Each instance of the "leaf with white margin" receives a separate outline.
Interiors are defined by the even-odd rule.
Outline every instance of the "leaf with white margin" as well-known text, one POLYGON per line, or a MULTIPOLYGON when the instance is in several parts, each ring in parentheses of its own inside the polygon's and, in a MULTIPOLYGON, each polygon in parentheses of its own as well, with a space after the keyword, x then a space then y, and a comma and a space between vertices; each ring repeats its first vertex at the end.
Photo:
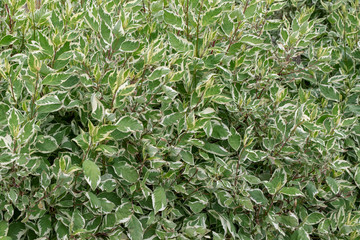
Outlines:
POLYGON ((115 124, 120 132, 129 132, 142 131, 143 129, 143 124, 137 119, 133 117, 127 116, 123 116, 125 117, 120 118, 118 122, 115 124))
POLYGON ((66 81, 71 75, 72 74, 66 73, 50 73, 52 74, 48 74, 42 81, 43 86, 44 85, 57 86, 61 84, 61 83, 66 81))
POLYGON ((61 109, 63 105, 62 104, 62 103, 56 95, 45 95, 40 99, 36 101, 36 106, 37 104, 38 110, 37 108, 38 113, 49 113, 57 111, 61 109))
POLYGON ((152 75, 148 76, 148 80, 153 80, 160 79, 162 77, 166 76, 170 71, 171 70, 167 67, 162 66, 157 68, 150 74, 152 75))
POLYGON ((157 187, 154 191, 152 195, 152 202, 155 213, 160 212, 158 211, 162 211, 166 208, 167 202, 167 200, 165 191, 163 187, 157 187))
POLYGON ((170 44, 176 51, 181 52, 185 52, 189 50, 192 45, 192 44, 185 39, 181 37, 177 36, 172 33, 169 32, 168 35, 169 40, 170 44))
POLYGON ((127 227, 129 231, 128 235, 131 240, 142 240, 143 238, 143 234, 144 230, 142 225, 140 221, 137 219, 135 215, 132 215, 132 216, 126 226, 127 227))
POLYGON ((104 117, 105 113, 105 110, 103 105, 97 98, 95 94, 94 93, 91 97, 91 102, 92 110, 91 114, 93 118, 99 121, 102 121, 104 117))
POLYGON ((125 223, 129 221, 133 213, 132 212, 132 204, 128 202, 122 204, 116 209, 115 214, 117 223, 125 223))
POLYGON ((99 184, 101 180, 100 174, 100 170, 98 166, 93 161, 89 160, 85 160, 82 165, 83 171, 84 171, 85 179, 91 187, 92 190, 94 191, 97 187, 99 184))
POLYGON ((55 138, 51 136, 38 136, 37 140, 35 145, 39 152, 44 153, 50 153, 54 151, 59 147, 55 138))
POLYGON ((302 192, 297 188, 293 187, 285 187, 280 190, 280 193, 285 195, 295 197, 300 196, 304 196, 302 192))

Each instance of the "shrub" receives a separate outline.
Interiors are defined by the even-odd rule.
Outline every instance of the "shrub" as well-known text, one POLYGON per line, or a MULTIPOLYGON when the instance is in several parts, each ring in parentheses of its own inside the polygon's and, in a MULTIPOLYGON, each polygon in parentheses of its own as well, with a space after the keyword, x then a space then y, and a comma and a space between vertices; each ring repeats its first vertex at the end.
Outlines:
POLYGON ((0 113, 0 239, 246 239, 358 239, 360 226, 359 198, 360 176, 359 158, 360 154, 359 96, 360 88, 360 8, 358 0, 339 1, 295 0, 288 1, 228 0, 178 0, 172 1, 80 0, 5 0, 0 2, 0 113))

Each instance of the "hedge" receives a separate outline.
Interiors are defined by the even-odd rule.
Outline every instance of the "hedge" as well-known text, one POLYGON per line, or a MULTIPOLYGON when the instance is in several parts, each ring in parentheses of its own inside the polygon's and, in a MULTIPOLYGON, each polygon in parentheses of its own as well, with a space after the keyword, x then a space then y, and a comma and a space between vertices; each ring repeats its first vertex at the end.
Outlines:
POLYGON ((0 4, 0 240, 35 239, 244 239, 302 240, 307 239, 360 239, 360 234, 360 144, 360 7, 359 0, 170 0, 2 0, 0 4))

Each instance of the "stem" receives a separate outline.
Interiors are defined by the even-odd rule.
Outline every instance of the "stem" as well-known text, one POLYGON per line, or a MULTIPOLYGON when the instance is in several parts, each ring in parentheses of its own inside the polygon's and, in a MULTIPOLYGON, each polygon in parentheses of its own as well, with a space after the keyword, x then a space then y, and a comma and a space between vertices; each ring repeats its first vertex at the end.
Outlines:
POLYGON ((266 217, 271 209, 272 209, 274 202, 274 200, 277 194, 281 189, 281 187, 279 190, 275 192, 275 193, 272 197, 270 204, 264 213, 263 217, 266 217))
POLYGON ((35 101, 37 93, 38 85, 39 77, 39 73, 37 70, 36 74, 36 78, 35 87, 34 93, 32 98, 31 109, 31 119, 33 119, 34 115, 35 101))
POLYGON ((196 40, 195 55, 197 57, 199 57, 199 32, 200 18, 200 14, 201 14, 204 1, 205 0, 202 0, 198 14, 197 20, 196 35, 196 40))
POLYGON ((13 86, 13 84, 10 78, 9 79, 10 86, 12 97, 15 103, 15 105, 17 105, 17 101, 15 97, 13 86))
POLYGON ((36 29, 35 23, 34 12, 32 12, 33 26, 33 37, 35 41, 36 34, 36 30, 35 27, 36 29))
POLYGON ((117 93, 117 90, 113 95, 111 103, 111 113, 113 113, 114 103, 117 93))
POLYGON ((143 9, 144 13, 146 13, 145 2, 145 0, 142 0, 143 9))
POLYGON ((301 122, 295 126, 292 130, 287 138, 282 144, 280 148, 275 154, 274 156, 277 156, 281 151, 286 144, 292 136, 296 130, 298 126, 299 126, 303 123, 301 122))
POLYGON ((56 56, 57 51, 57 47, 55 47, 54 52, 53 58, 51 64, 52 69, 54 66, 54 64, 56 56))
POLYGON ((5 4, 5 8, 8 14, 9 19, 9 23, 10 33, 14 32, 13 31, 13 27, 12 23, 14 23, 12 21, 10 12, 7 4, 5 4))
MULTIPOLYGON (((227 54, 230 48, 233 43, 234 38, 236 35, 239 28, 241 24, 241 21, 239 21, 236 28, 234 32, 229 38, 229 43, 228 47, 226 51, 226 55, 227 54)), ((249 0, 247 0, 244 8, 243 12, 244 14, 248 6, 249 0)))
POLYGON ((236 187, 238 180, 238 169, 239 171, 241 157, 243 153, 245 148, 246 148, 246 145, 244 145, 239 154, 238 160, 236 168, 236 174, 234 184, 235 188, 236 187))
POLYGON ((189 18, 188 14, 189 8, 189 0, 187 0, 186 3, 186 32, 187 40, 189 40, 189 18))
POLYGON ((151 24, 151 9, 150 0, 147 0, 148 8, 148 13, 149 21, 151 24))

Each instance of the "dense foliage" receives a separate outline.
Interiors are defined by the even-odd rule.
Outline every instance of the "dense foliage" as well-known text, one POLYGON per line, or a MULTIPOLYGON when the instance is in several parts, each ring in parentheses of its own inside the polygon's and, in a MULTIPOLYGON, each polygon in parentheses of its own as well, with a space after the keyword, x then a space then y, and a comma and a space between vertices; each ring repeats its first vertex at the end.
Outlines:
POLYGON ((0 7, 0 239, 246 239, 360 239, 360 184, 360 104, 360 8, 358 0, 176 0, 172 1, 162 0, 2 0, 0 7))

